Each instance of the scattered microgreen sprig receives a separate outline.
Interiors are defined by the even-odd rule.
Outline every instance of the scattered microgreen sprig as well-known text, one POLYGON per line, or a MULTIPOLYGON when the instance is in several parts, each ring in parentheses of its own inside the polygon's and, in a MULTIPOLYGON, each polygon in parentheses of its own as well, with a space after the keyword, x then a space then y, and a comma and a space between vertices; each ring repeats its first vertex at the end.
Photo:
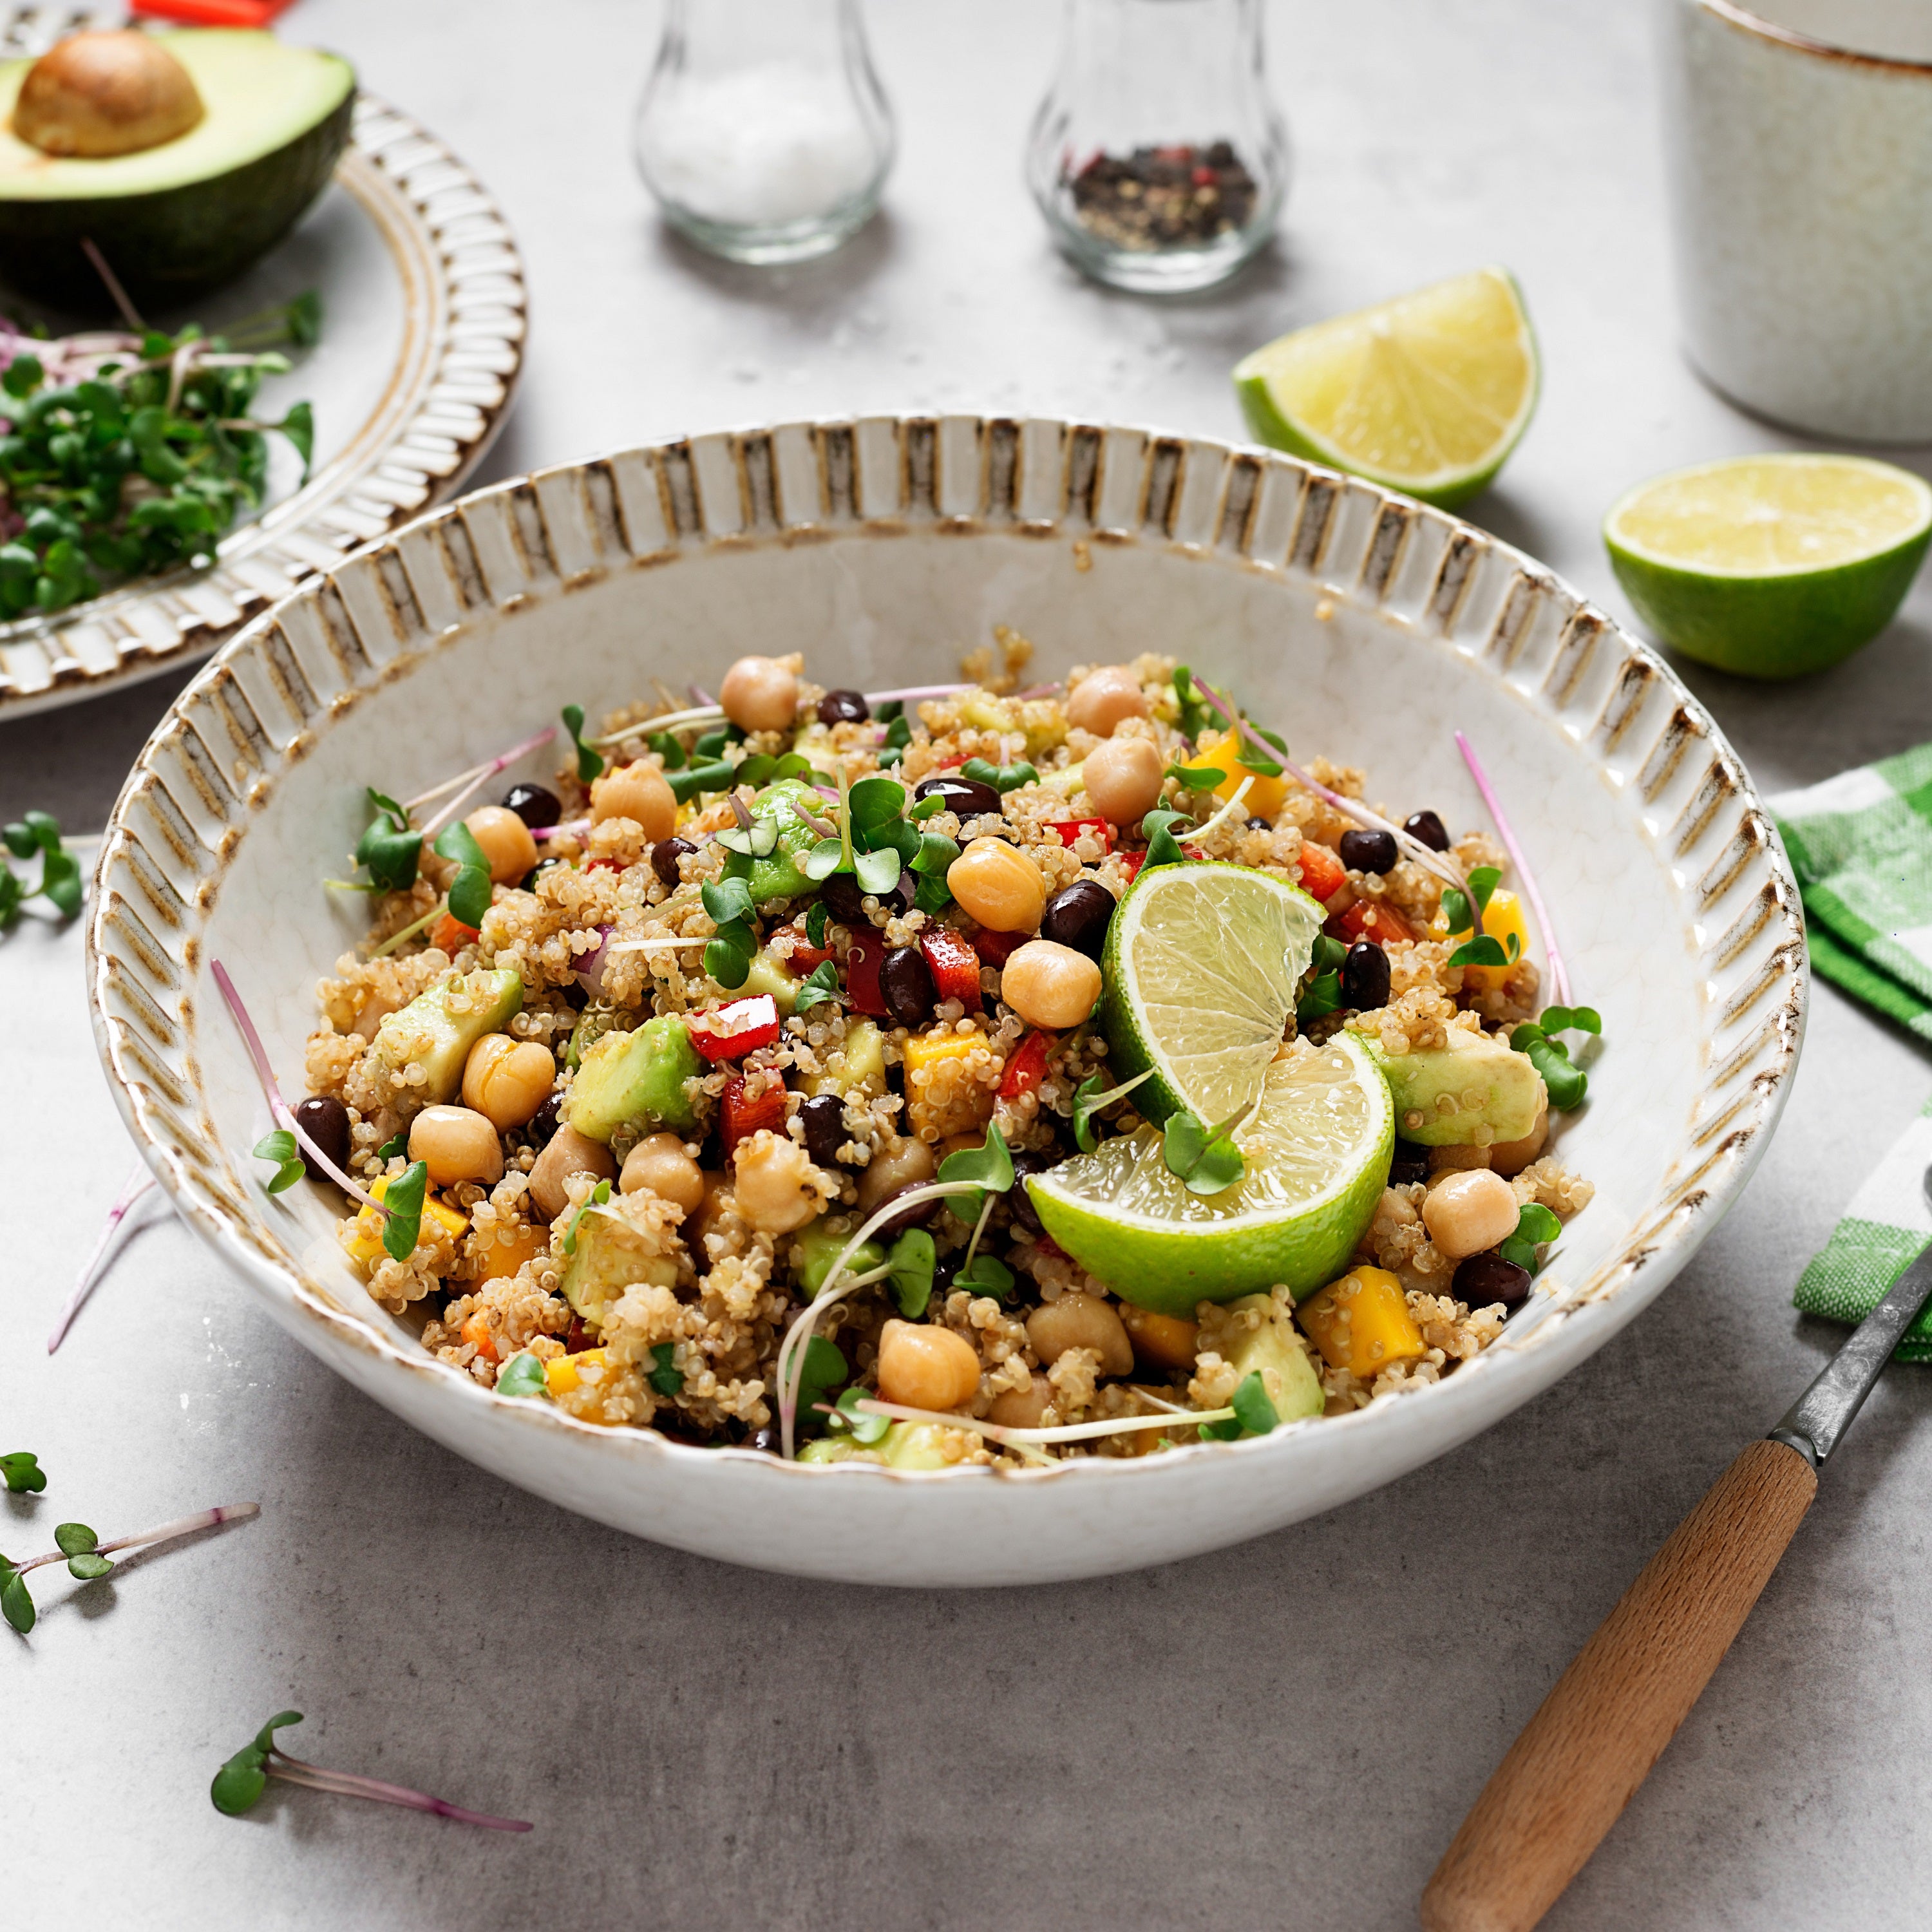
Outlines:
POLYGON ((1223 1420, 1205 1422, 1199 1426, 1198 1432, 1203 1438, 1223 1441, 1267 1435, 1277 1425, 1279 1418, 1258 1372, 1252 1372, 1244 1378, 1229 1400, 1234 1414, 1223 1420))
POLYGON ((38 1493, 45 1490, 48 1480, 34 1452, 17 1451, 0 1455, 0 1478, 9 1494, 38 1493))
POLYGON ((306 1170, 294 1132, 288 1130, 277 1130, 266 1136, 252 1150, 254 1157, 274 1162, 278 1168, 274 1177, 266 1184, 266 1190, 272 1196, 285 1191, 304 1178, 306 1170))
POLYGON ((407 809, 394 799, 369 787, 366 795, 374 817, 359 840, 353 854, 357 863, 369 873, 369 883, 353 888, 372 892, 406 891, 415 884, 418 870, 422 836, 421 830, 410 824, 407 809))
POLYGON ((432 850, 458 867, 446 897, 450 916, 472 929, 480 928, 491 904, 491 879, 488 860, 470 826, 459 818, 446 826, 434 838, 432 850))
POLYGON ((548 1386, 544 1365, 538 1358, 526 1351, 517 1353, 499 1371, 494 1386, 497 1394, 514 1397, 526 1397, 543 1394, 548 1386))
POLYGON ((587 786, 606 769, 606 760, 583 738, 584 712, 582 706, 571 704, 562 707, 560 716, 575 748, 579 781, 587 786))
POLYGON ((1600 1036, 1603 1028, 1600 1015, 1592 1007, 1553 1005, 1546 1007, 1534 1022, 1521 1022, 1511 1030, 1510 1047, 1526 1054, 1543 1079, 1552 1105, 1561 1111, 1573 1111, 1582 1104, 1588 1094, 1587 1072, 1571 1064, 1568 1046, 1551 1036, 1569 1030, 1600 1036))
POLYGON ((608 1204, 612 1197, 612 1185, 608 1179, 598 1180, 584 1202, 575 1210, 562 1242, 562 1252, 567 1256, 574 1256, 581 1222, 589 1213, 608 1204))
POLYGON ((794 999, 794 1013, 802 1016, 820 1004, 838 1000, 842 996, 835 963, 828 958, 812 970, 799 986, 794 999))
POLYGON ((66 920, 77 916, 82 904, 82 883, 78 862, 63 845, 58 821, 46 812, 29 810, 21 820, 0 827, 0 836, 11 856, 25 862, 38 854, 41 860, 39 882, 29 890, 26 880, 4 861, 0 861, 0 929, 13 925, 23 903, 36 898, 46 898, 66 920))
POLYGON ((715 937, 704 946, 703 962, 706 972, 721 986, 733 991, 745 984, 758 944, 751 923, 754 910, 747 880, 728 872, 721 880, 704 883, 700 892, 704 909, 717 928, 715 937))
POLYGON ((1503 1259, 1526 1269, 1533 1277, 1542 1266, 1537 1252, 1541 1246, 1557 1238, 1562 1231, 1562 1223, 1552 1210, 1532 1202, 1522 1206, 1516 1230, 1499 1245, 1497 1252, 1503 1259))
POLYGON ((1507 935, 1507 944, 1480 931, 1480 922, 1502 875, 1498 868, 1480 866, 1469 872, 1466 892, 1452 886, 1444 890, 1442 902, 1445 920, 1452 937, 1468 931, 1475 935, 1452 952, 1447 963, 1452 966, 1503 967, 1515 963, 1521 952, 1520 937, 1513 931, 1507 935))
POLYGON ((388 1211, 384 1220, 382 1238, 385 1250, 398 1262, 406 1261, 418 1244, 428 1186, 428 1168, 425 1162, 418 1160, 409 1166, 402 1175, 387 1184, 381 1204, 388 1211))
POLYGON ((668 1342, 654 1346, 650 1352, 653 1365, 646 1378, 656 1394, 667 1399, 673 1398, 682 1390, 684 1382, 683 1373, 674 1365, 675 1345, 668 1342))
POLYGON ((959 769, 962 777, 992 786, 1003 795, 1039 780, 1036 769, 1030 762, 1019 761, 998 767, 983 758, 968 758, 959 769))
POLYGON ((1245 1160, 1232 1136, 1232 1128, 1252 1110, 1252 1102, 1240 1106, 1222 1121, 1210 1129, 1191 1112, 1182 1108, 1168 1116, 1163 1126, 1162 1151, 1164 1163, 1191 1193, 1208 1198, 1219 1194, 1238 1183, 1245 1174, 1245 1160))
POLYGON ((1154 1076, 1150 1068, 1126 1082, 1110 1088, 1105 1086, 1105 1075, 1098 1073, 1090 1076, 1078 1084, 1072 1098, 1071 1124, 1077 1147, 1082 1153, 1091 1154, 1097 1150, 1098 1139, 1093 1126, 1094 1118, 1107 1107, 1123 1099, 1154 1076))
POLYGON ((1318 934, 1313 942, 1310 970, 1296 1004, 1297 1024, 1304 1025, 1337 1011, 1342 1004, 1339 970, 1349 950, 1346 946, 1325 934, 1318 934))

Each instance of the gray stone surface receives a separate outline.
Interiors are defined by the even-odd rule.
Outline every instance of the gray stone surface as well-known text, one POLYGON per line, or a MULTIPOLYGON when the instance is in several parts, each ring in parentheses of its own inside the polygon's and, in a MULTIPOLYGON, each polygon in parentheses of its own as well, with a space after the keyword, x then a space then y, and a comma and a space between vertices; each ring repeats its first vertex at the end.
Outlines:
MULTIPOLYGON (((184 1230, 159 1218, 134 1240, 58 1358, 41 1338, 130 1162, 87 1034, 76 936, 29 924, 0 944, 0 1330, 8 1366, 2 1446, 35 1448, 52 1474, 44 1498, 0 1504, 7 1550, 38 1550, 69 1516, 113 1534, 211 1502, 259 1497, 262 1516, 80 1590, 54 1572, 32 1641, 1 1642, 9 1917, 172 1927, 826 1926, 916 1928, 1401 1926, 1454 1825, 1550 1682, 1682 1512, 1814 1370, 1837 1336, 1790 1310, 1789 1286, 1866 1168, 1926 1097, 1928 1062, 1906 1041, 1822 988, 1785 1124, 1740 1205, 1654 1310, 1558 1388, 1465 1449, 1337 1514, 1181 1567, 1059 1588, 949 1594, 820 1586, 729 1569, 617 1537, 473 1472, 338 1383, 280 1334, 184 1230), (300 1751, 538 1822, 521 1840, 296 1792, 234 1823, 208 1808, 207 1777, 270 1710, 306 1709, 300 1751)), ((524 397, 489 474, 688 428, 866 406, 1024 406, 1236 434, 1224 371, 1238 352, 1284 327, 1491 259, 1522 276, 1548 362, 1542 412, 1502 484, 1473 513, 1620 610, 1594 533, 1602 508, 1628 482, 1670 464, 1781 441, 1701 388, 1675 350, 1640 11, 1514 0, 1295 0, 1274 13, 1274 61, 1299 162, 1280 248, 1227 293, 1161 308, 1085 286, 1051 255, 1018 177, 1022 135, 1051 54, 1040 0, 874 0, 876 48, 904 132, 887 215, 831 262, 764 277, 704 261, 656 229, 627 161, 628 114, 654 38, 655 9, 595 0, 536 11, 503 0, 309 0, 290 30, 337 46, 480 168, 517 222, 532 269, 535 338, 524 397)), ((1923 1826, 1932 1374, 1906 1369, 1882 1384, 1739 1645, 1624 1819, 1547 1924, 1572 1928, 1917 1928, 1932 1917, 1932 1858, 1923 1826)), ((1693 677, 1766 784, 1810 779, 1923 738, 1932 726, 1932 590, 1890 633, 1827 682, 1766 691, 1693 677)), ((98 823, 174 680, 0 732, 0 813, 46 804, 78 826, 98 823)))

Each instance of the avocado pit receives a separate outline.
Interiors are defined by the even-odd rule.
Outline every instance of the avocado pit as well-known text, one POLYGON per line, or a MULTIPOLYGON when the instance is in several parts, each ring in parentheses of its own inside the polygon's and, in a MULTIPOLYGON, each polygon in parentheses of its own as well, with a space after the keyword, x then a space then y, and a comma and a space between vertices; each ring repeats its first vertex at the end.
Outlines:
POLYGON ((146 151, 175 140, 199 124, 206 112, 200 96, 185 67, 155 39, 135 30, 84 32, 68 38, 32 64, 22 83, 10 122, 16 137, 48 156, 100 159, 146 151))

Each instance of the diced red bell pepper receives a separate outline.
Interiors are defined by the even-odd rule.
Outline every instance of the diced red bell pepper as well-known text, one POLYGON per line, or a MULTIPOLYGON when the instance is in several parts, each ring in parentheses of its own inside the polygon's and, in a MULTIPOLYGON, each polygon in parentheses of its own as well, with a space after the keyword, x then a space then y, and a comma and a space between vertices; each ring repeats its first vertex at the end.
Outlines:
POLYGON ((978 957, 983 962, 1002 969, 1012 953, 1034 935, 1024 933, 1007 933, 982 929, 975 935, 973 943, 978 957))
POLYGON ((1057 1036, 1036 1030, 1029 1032, 1006 1064, 999 1092, 1001 1099, 1015 1100, 1037 1087, 1044 1078, 1051 1053, 1057 1042, 1057 1036))
POLYGON ((802 978, 834 956, 830 947, 813 947, 809 943, 804 926, 795 922, 783 927, 773 934, 773 940, 788 938, 793 946, 788 960, 791 972, 802 978))
POLYGON ((610 856, 601 856, 590 859, 584 866, 584 870, 608 869, 620 872, 627 868, 623 861, 610 856))
POLYGON ((730 1161, 740 1142, 762 1130, 783 1132, 786 1115, 786 1090, 776 1076, 767 1076, 766 1087, 756 1100, 746 1099, 747 1078, 741 1072, 729 1080, 722 1100, 719 1132, 725 1160, 730 1161))
POLYGON ((691 1016, 687 1023, 691 1042, 706 1060, 713 1063, 738 1058, 778 1040, 782 1024, 772 995, 760 994, 691 1016))
POLYGON ((854 1012, 872 1018, 884 1018, 890 1016, 880 982, 885 950, 883 937, 874 929, 851 941, 846 962, 848 1002, 854 1012))
POLYGON ((1329 936, 1349 945, 1366 939, 1380 945, 1414 940, 1416 934, 1406 920, 1390 905, 1366 899, 1358 899, 1343 913, 1324 922, 1324 931, 1329 936))
POLYGON ((1132 885, 1144 864, 1147 855, 1144 850, 1124 852, 1120 856, 1123 866, 1126 872, 1129 884, 1132 885))
POLYGON ((1114 842, 1114 830, 1108 821, 1097 817, 1086 817, 1062 821, 1048 821, 1044 829, 1058 834, 1064 847, 1070 850, 1084 832, 1096 831, 1102 838, 1105 851, 1112 852, 1114 842))
POLYGON ((918 942, 933 977, 938 1000, 958 999, 969 1012, 980 1012, 982 1006, 980 978, 980 961, 974 946, 956 930, 944 927, 930 927, 921 933, 918 942))
POLYGON ((1324 903, 1346 882, 1346 873, 1338 856, 1330 848, 1310 841, 1304 841, 1299 856, 1303 888, 1316 899, 1324 903))
POLYGON ((452 955, 479 937, 479 930, 455 919, 454 916, 445 912, 430 931, 431 945, 452 955))

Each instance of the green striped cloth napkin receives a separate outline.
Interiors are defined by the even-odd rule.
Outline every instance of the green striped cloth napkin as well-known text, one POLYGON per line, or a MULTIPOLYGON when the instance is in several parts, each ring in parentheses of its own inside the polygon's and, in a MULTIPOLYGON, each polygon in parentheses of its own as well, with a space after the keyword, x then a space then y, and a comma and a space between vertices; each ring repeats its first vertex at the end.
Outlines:
MULTIPOLYGON (((1801 888, 1813 970, 1927 1042, 1932 1042, 1932 744, 1769 800, 1801 888)), ((1862 1186, 1826 1246, 1808 1265, 1793 1295, 1801 1311, 1853 1323, 1868 1313, 1898 1274, 1932 1240, 1932 1217, 1922 1186, 1932 1156, 1932 1102, 1862 1186)), ((1904 1360, 1932 1361, 1932 1308, 1915 1322, 1897 1353, 1904 1360)))

